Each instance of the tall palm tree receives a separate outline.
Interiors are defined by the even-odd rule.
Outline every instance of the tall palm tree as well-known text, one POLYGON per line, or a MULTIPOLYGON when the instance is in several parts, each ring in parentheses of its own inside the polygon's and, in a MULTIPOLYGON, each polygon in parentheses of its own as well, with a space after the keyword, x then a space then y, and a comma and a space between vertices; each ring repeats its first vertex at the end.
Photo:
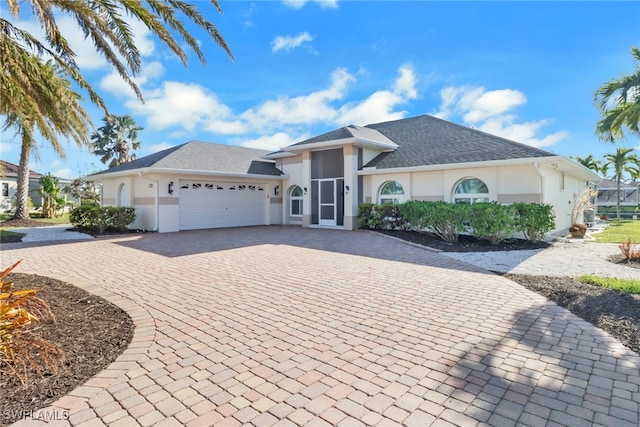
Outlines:
POLYGON ((21 139, 21 149, 17 180, 16 209, 13 218, 30 218, 27 207, 29 175, 29 162, 32 151, 37 157, 37 148, 36 139, 37 135, 46 138, 59 156, 64 158, 64 152, 58 137, 63 135, 73 140, 80 146, 86 145, 90 118, 82 106, 82 97, 71 89, 71 84, 62 70, 51 62, 45 63, 35 56, 27 55, 19 58, 29 65, 29 76, 31 80, 28 85, 14 85, 6 73, 0 73, 0 86, 7 92, 12 94, 11 99, 3 100, 0 110, 5 116, 3 130, 13 129, 21 139))
POLYGON ((103 119, 104 125, 91 135, 93 154, 101 156, 101 161, 106 164, 110 159, 109 168, 134 160, 137 156, 130 151, 140 149, 140 142, 137 138, 138 131, 142 130, 142 127, 137 127, 133 118, 128 115, 122 116, 105 116, 103 119))
POLYGON ((632 180, 640 176, 640 158, 634 154, 634 149, 630 148, 617 148, 615 153, 611 153, 604 156, 607 161, 607 165, 612 166, 614 172, 612 178, 617 182, 617 192, 618 196, 617 201, 617 218, 620 219, 620 197, 621 183, 625 175, 628 174, 632 180))
POLYGON ((603 161, 594 159, 592 155, 590 154, 585 157, 575 156, 570 156, 570 158, 574 160, 578 163, 594 171, 599 174, 606 175, 607 168, 603 161))
MULTIPOLYGON (((178 14, 202 29, 233 59, 231 52, 215 25, 205 19, 194 5, 182 0, 147 0, 145 5, 138 1, 114 0, 26 0, 30 4, 32 13, 29 19, 36 20, 45 33, 47 43, 42 43, 27 32, 16 27, 7 20, 0 18, 0 37, 5 37, 15 41, 22 50, 41 55, 45 53, 51 56, 55 62, 69 72, 69 76, 83 89, 89 91, 91 100, 103 107, 102 101, 80 74, 75 59, 76 54, 72 49, 56 22, 56 16, 70 16, 78 25, 84 36, 92 41, 96 49, 117 71, 142 100, 142 94, 132 78, 141 72, 141 58, 130 26, 125 18, 139 20, 179 57, 183 64, 187 65, 187 55, 172 33, 177 33, 185 44, 195 52, 201 62, 206 63, 199 41, 187 31, 185 24, 178 19, 178 14)), ((6 0, 11 14, 17 19, 20 18, 20 7, 25 3, 21 0, 6 0)), ((218 11, 222 12, 217 0, 208 0, 218 11)), ((77 33, 73 31, 70 35, 75 37, 77 33)))
POLYGON ((602 115, 596 126, 596 134, 601 140, 613 142, 619 139, 624 139, 624 128, 632 134, 640 136, 640 49, 632 47, 631 52, 634 59, 635 72, 630 75, 608 81, 595 92, 594 100, 602 115))
MULTIPOLYGON (((192 36, 181 19, 200 28, 234 60, 229 48, 214 24, 205 19, 194 5, 182 0, 148 0, 144 3, 124 0, 5 0, 9 11, 16 20, 21 18, 21 7, 28 3, 31 14, 27 20, 35 20, 44 31, 46 40, 44 43, 0 16, 0 100, 0 114, 5 118, 3 129, 15 128, 22 141, 18 178, 18 205, 15 216, 19 218, 28 217, 26 201, 28 190, 28 160, 32 149, 37 149, 36 140, 37 133, 50 143, 60 156, 65 157, 56 135, 69 137, 82 146, 88 145, 90 118, 78 100, 79 95, 61 80, 71 80, 81 90, 86 92, 90 101, 108 115, 107 108, 100 96, 83 77, 74 59, 76 55, 56 21, 56 16, 70 16, 78 25, 84 36, 92 41, 96 50, 108 61, 142 100, 142 95, 133 78, 141 72, 141 57, 127 19, 138 19, 187 65, 187 55, 182 47, 183 43, 194 51, 202 63, 206 62, 198 40, 192 36), (58 71, 46 73, 41 58, 50 57, 58 71), (84 117, 83 125, 75 120, 84 117), (64 123, 66 118, 72 123, 64 123)), ((208 1, 221 13, 217 0, 208 1)), ((71 30, 67 36, 76 37, 77 31, 71 30)))

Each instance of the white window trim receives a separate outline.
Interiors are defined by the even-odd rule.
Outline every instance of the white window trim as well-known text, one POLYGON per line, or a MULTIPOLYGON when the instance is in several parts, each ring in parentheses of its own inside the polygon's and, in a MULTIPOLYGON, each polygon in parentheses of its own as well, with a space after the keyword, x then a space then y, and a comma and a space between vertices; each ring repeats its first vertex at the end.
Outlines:
POLYGON ((301 187, 299 186, 294 186, 291 191, 290 202, 290 208, 289 212, 290 216, 297 217, 302 217, 303 215, 303 210, 304 204, 303 200, 304 198, 304 194, 301 187), (293 213, 294 200, 295 201, 299 201, 300 203, 300 213, 293 213), (300 196, 293 196, 293 193, 297 188, 301 191, 302 195, 300 196))
POLYGON ((469 204, 479 203, 484 202, 491 202, 490 193, 456 193, 456 189, 465 181, 475 179, 481 182, 488 188, 487 184, 482 180, 476 177, 466 177, 458 181, 457 181, 453 188, 452 193, 452 203, 462 203, 457 200, 469 199, 469 204))
POLYGON ((379 204, 391 203, 395 205, 403 203, 406 199, 406 194, 402 185, 399 181, 394 180, 390 180, 383 183, 380 187, 378 193, 378 198, 379 204), (385 187, 389 184, 394 182, 398 185, 402 190, 402 194, 395 194, 383 195, 382 192, 385 187))

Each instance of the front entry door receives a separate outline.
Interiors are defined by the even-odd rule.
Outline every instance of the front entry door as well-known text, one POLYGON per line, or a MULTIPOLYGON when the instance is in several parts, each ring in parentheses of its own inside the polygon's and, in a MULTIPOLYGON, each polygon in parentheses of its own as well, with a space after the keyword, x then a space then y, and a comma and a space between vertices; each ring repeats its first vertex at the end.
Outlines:
POLYGON ((321 179, 319 182, 319 225, 324 226, 336 226, 336 179, 321 179))

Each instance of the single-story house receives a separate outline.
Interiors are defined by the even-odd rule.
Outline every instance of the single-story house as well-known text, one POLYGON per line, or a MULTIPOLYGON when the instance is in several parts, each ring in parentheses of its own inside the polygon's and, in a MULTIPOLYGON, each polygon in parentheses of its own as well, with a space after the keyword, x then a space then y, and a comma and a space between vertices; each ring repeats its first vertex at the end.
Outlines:
POLYGON ((596 187, 598 192, 596 201, 596 205, 607 207, 616 206, 619 198, 621 206, 638 206, 639 200, 639 188, 637 183, 620 183, 620 192, 618 193, 617 181, 607 179, 603 179, 596 187))
MULTIPOLYGON (((0 160, 0 209, 4 212, 13 209, 13 200, 16 194, 17 188, 18 165, 2 160, 0 160)), ((41 198, 38 192, 40 187, 39 180, 43 175, 39 173, 29 170, 29 194, 34 204, 41 204, 41 198)))
POLYGON ((275 152, 193 141, 127 163, 90 176, 102 184, 103 204, 136 207, 137 220, 131 227, 162 232, 222 227, 280 224, 296 224, 306 227, 330 227, 351 230, 357 228, 357 208, 361 202, 402 202, 408 200, 425 200, 470 203, 489 201, 511 203, 520 201, 548 203, 554 205, 558 230, 571 226, 571 212, 576 199, 585 188, 602 180, 593 171, 562 156, 423 114, 416 117, 365 126, 347 126, 297 143, 275 152))

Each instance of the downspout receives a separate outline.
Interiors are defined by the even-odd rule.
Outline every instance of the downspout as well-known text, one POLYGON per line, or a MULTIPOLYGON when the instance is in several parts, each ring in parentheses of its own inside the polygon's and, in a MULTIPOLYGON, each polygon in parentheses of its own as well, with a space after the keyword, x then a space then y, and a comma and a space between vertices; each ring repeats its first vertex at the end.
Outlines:
POLYGON ((154 199, 155 211, 155 228, 153 231, 159 232, 159 180, 155 180, 148 178, 144 176, 142 171, 138 172, 139 177, 140 177, 153 183, 155 183, 154 199))
POLYGON ((537 161, 533 161, 533 165, 538 174, 540 178, 540 203, 545 203, 544 193, 545 177, 541 171, 541 170, 537 161))

